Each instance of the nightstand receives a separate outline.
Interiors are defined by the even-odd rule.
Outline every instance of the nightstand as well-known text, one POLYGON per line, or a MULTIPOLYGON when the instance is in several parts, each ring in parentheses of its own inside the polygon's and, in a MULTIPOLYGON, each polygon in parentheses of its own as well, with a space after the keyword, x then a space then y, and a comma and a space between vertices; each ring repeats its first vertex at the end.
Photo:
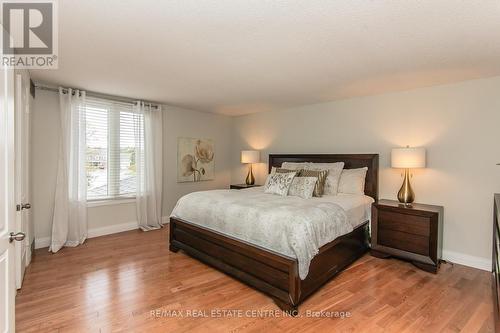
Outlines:
POLYGON ((383 258, 391 257, 392 256, 411 261, 416 266, 428 272, 436 273, 439 267, 442 251, 443 207, 439 206, 419 204, 412 204, 408 206, 392 200, 380 200, 372 205, 371 228, 372 239, 371 252, 372 256, 383 258))
POLYGON ((260 185, 255 185, 239 184, 232 184, 231 186, 230 184, 230 189, 245 189, 255 187, 262 186, 260 185))

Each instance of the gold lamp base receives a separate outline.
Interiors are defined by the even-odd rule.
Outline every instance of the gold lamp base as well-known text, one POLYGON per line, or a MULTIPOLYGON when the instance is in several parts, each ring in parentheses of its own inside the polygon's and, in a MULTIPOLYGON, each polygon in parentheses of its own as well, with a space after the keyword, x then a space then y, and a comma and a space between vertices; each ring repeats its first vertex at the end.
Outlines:
POLYGON ((254 185, 255 183, 255 179, 252 170, 252 165, 250 162, 249 166, 249 170, 246 179, 246 184, 249 185, 254 185))
POLYGON ((414 200, 415 195, 412 189, 410 184, 410 180, 409 169, 405 169, 404 178, 403 183, 398 193, 398 200, 402 203, 406 205, 410 205, 414 200))

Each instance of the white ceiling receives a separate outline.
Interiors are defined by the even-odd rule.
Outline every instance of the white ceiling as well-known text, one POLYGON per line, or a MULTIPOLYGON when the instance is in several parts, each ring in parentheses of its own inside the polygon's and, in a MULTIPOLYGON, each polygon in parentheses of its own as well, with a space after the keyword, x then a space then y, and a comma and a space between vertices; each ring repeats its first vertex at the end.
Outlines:
POLYGON ((161 102, 193 109, 235 115, 321 102, 356 96, 368 95, 490 76, 500 75, 500 1, 496 0, 308 0, 226 0, 208 1, 182 0, 170 1, 140 0, 59 0, 59 70, 32 70, 32 77, 37 81, 82 88, 102 93, 161 102))

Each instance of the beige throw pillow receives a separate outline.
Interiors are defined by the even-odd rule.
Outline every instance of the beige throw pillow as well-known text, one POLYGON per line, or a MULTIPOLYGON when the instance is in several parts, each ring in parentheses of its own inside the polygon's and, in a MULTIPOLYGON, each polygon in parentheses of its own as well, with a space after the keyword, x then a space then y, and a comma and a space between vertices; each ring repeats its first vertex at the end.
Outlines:
POLYGON ((317 177, 295 177, 293 180, 291 185, 289 189, 288 195, 293 196, 297 196, 305 199, 309 199, 313 197, 313 193, 318 179, 317 177))
POLYGON ((313 196, 318 197, 319 197, 323 196, 324 192, 325 183, 328 175, 329 170, 301 170, 298 176, 301 177, 316 177, 317 181, 314 189, 313 196))
POLYGON ((324 195, 336 195, 338 192, 338 188, 340 176, 344 166, 344 162, 338 162, 334 163, 313 163, 312 165, 308 165, 303 169, 310 170, 328 170, 329 172, 325 184, 324 195))

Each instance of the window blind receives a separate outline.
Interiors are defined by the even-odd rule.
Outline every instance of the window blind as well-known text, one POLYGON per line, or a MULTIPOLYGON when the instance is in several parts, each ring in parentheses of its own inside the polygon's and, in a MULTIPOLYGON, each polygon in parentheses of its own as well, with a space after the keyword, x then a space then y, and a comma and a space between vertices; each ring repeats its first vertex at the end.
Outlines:
POLYGON ((88 200, 122 198, 135 196, 136 190, 136 146, 141 146, 143 141, 143 116, 135 113, 132 104, 87 97, 86 104, 86 150, 87 196, 88 200))

